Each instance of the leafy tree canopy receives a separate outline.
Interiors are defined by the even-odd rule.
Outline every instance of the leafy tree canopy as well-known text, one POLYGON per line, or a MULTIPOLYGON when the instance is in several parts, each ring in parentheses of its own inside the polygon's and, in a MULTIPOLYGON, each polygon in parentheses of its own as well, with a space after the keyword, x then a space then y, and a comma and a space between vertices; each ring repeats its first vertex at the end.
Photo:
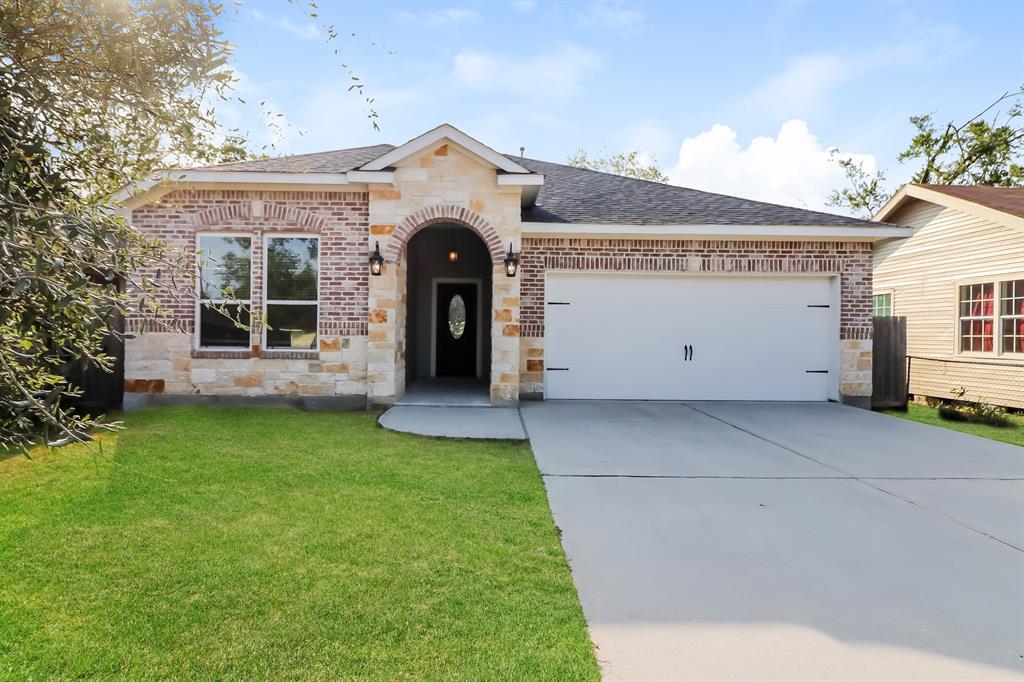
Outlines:
POLYGON ((649 163, 644 163, 637 151, 611 154, 604 150, 600 156, 590 157, 585 150, 580 149, 566 160, 569 166, 589 169, 654 182, 667 183, 668 179, 657 166, 656 161, 649 163))
POLYGON ((80 440, 100 422, 69 407, 76 390, 65 381, 70 364, 87 362, 109 367, 113 359, 102 354, 102 342, 116 318, 132 314, 160 318, 160 290, 194 296, 191 265, 130 228, 119 214, 116 194, 176 159, 204 163, 248 157, 243 137, 219 135, 212 104, 231 95, 230 47, 217 28, 221 5, 211 0, 0 0, 0 278, 0 447, 23 446, 43 434, 52 444, 80 440))
MULTIPOLYGON (((1024 85, 1019 90, 1005 93, 978 114, 961 123, 949 122, 942 126, 935 123, 933 113, 909 118, 916 131, 909 145, 898 157, 899 162, 913 162, 921 165, 910 181, 916 183, 1004 186, 1024 186, 1024 85)), ((885 175, 880 171, 868 173, 861 164, 835 151, 834 159, 845 171, 847 186, 833 191, 829 201, 830 205, 849 209, 869 217, 879 210, 893 194, 886 187, 885 175)))

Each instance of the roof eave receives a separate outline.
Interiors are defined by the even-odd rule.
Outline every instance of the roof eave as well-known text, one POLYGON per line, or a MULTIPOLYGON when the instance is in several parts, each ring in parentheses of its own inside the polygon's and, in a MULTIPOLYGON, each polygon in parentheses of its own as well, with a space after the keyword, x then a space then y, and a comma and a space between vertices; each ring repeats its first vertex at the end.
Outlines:
POLYGON ((875 215, 873 219, 880 221, 888 221, 910 198, 928 202, 942 207, 958 209, 988 220, 1024 229, 1024 218, 965 199, 911 183, 907 183, 898 190, 875 215))
POLYGON ((883 225, 877 226, 773 225, 670 224, 649 225, 581 223, 522 222, 523 235, 540 236, 591 236, 595 237, 668 238, 679 239, 686 238, 775 239, 793 240, 798 239, 843 240, 869 242, 876 242, 913 236, 913 228, 883 225))

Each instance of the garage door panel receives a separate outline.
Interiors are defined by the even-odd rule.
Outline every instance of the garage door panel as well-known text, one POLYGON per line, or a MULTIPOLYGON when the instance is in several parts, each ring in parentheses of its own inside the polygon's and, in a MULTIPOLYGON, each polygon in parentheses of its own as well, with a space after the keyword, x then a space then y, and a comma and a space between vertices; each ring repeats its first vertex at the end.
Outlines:
POLYGON ((551 398, 757 400, 823 400, 828 398, 831 375, 818 372, 829 371, 835 332, 833 309, 829 308, 832 290, 829 278, 765 277, 715 277, 556 273, 548 275, 547 302, 566 305, 546 305, 546 394, 551 398), (692 359, 686 360, 684 347, 693 347, 692 359))

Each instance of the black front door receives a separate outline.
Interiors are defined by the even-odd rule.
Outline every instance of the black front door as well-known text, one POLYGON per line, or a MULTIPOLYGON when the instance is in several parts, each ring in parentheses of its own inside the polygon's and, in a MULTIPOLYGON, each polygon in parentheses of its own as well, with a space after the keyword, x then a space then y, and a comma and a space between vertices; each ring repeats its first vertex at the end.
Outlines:
POLYGON ((478 286, 474 283, 437 283, 437 290, 435 349, 436 356, 435 373, 437 377, 476 377, 477 357, 477 308, 478 286))

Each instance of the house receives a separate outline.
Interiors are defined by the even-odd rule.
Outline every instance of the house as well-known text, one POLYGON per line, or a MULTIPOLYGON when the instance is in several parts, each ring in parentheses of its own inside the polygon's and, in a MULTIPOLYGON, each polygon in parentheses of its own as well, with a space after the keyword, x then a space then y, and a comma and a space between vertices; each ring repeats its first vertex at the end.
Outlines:
POLYGON ((1010 188, 907 184, 876 214, 876 219, 913 228, 912 237, 877 245, 874 254, 874 314, 907 317, 907 351, 910 358, 909 391, 916 396, 950 399, 962 393, 963 399, 1024 409, 1024 188, 1010 188))
MULTIPOLYGON (((124 195, 123 210, 135 227, 196 259, 204 298, 217 305, 232 297, 261 312, 267 321, 243 330, 222 314, 187 298, 166 298, 168 317, 156 326, 140 318, 127 320, 126 405, 190 401, 299 401, 309 406, 356 407, 397 402, 410 387, 432 385, 480 392, 483 401, 498 405, 539 398, 589 399, 831 400, 867 406, 871 392, 872 245, 911 233, 909 229, 615 176, 497 152, 448 124, 395 147, 382 145, 180 170, 124 195)), ((245 310, 229 304, 226 312, 246 318, 245 310)))

